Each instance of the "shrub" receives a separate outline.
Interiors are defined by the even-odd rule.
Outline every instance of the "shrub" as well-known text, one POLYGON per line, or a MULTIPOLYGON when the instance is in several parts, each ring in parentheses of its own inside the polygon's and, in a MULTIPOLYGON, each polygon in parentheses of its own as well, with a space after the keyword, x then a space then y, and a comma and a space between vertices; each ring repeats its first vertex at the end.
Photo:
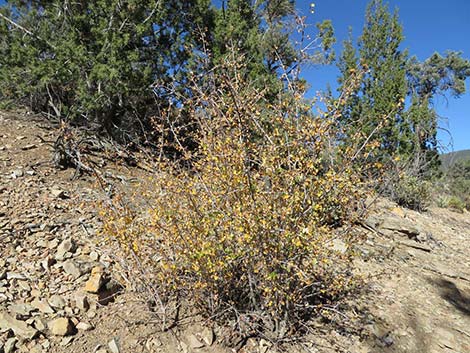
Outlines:
POLYGON ((340 242, 348 247, 357 240, 347 228, 361 216, 360 202, 364 196, 363 183, 353 167, 355 150, 341 156, 342 161, 338 162, 339 144, 335 143, 337 136, 336 114, 313 116, 310 106, 295 93, 280 95, 277 104, 265 102, 262 92, 257 91, 242 79, 243 67, 236 63, 220 69, 219 85, 211 96, 202 94, 185 103, 185 109, 190 109, 197 122, 193 137, 199 147, 194 152, 179 146, 183 158, 177 161, 161 158, 158 172, 136 193, 146 200, 145 212, 140 212, 127 203, 113 204, 112 212, 104 211, 104 233, 113 236, 134 257, 141 268, 145 268, 145 282, 153 284, 164 315, 164 303, 184 297, 205 316, 223 324, 232 323, 234 328, 246 335, 261 334, 273 339, 280 338, 287 332, 298 331, 304 322, 326 305, 342 298, 356 283, 351 271, 352 251, 338 251, 334 245, 340 242))
POLYGON ((455 196, 451 196, 447 201, 447 205, 445 205, 449 208, 462 213, 465 210, 466 206, 465 202, 461 199, 455 196))
POLYGON ((431 182, 402 171, 396 179, 392 180, 388 192, 393 200, 401 206, 414 210, 421 211, 425 211, 429 206, 431 199, 431 182))
POLYGON ((466 160, 460 161, 454 164, 450 167, 446 177, 446 179, 450 193, 456 198, 459 199, 461 204, 463 204, 464 208, 470 209, 470 161, 466 160))

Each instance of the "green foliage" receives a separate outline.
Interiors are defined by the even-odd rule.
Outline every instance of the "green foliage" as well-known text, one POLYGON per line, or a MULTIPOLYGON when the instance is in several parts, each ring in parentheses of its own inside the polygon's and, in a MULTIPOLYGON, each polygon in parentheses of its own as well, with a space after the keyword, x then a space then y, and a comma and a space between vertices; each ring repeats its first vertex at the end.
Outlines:
POLYGON ((243 55, 247 63, 244 73, 259 88, 265 90, 265 96, 273 99, 281 88, 286 87, 290 89, 299 84, 303 84, 299 76, 300 65, 306 62, 317 64, 330 63, 334 57, 332 46, 335 41, 333 28, 330 20, 317 24, 318 36, 311 38, 307 29, 306 18, 297 16, 295 12, 294 0, 267 0, 254 2, 249 0, 230 0, 216 15, 212 46, 214 66, 223 65, 224 62, 233 60, 233 54, 243 55), (301 33, 299 48, 291 39, 294 32, 301 33))
POLYGON ((361 82, 344 106, 341 119, 348 128, 344 135, 346 144, 350 144, 358 138, 369 145, 377 145, 378 149, 367 157, 381 164, 392 165, 395 158, 399 158, 414 169, 406 172, 419 178, 428 180, 438 177, 440 164, 437 135, 438 127, 438 116, 433 107, 433 100, 436 95, 449 92, 454 96, 458 96, 465 92, 465 79, 470 76, 470 61, 462 58, 460 53, 450 52, 444 57, 436 53, 422 63, 414 57, 409 60, 407 51, 400 48, 403 38, 402 27, 399 21, 397 12, 391 14, 388 9, 388 5, 381 0, 372 0, 367 9, 364 29, 356 48, 351 37, 346 41, 338 64, 341 74, 338 79, 340 93, 344 94, 344 85, 350 88, 349 82, 359 69, 365 71, 361 82), (410 102, 409 107, 404 106, 407 98, 410 102), (377 133, 378 127, 382 133, 377 133))
POLYGON ((460 198, 456 196, 451 196, 446 202, 445 207, 449 208, 451 209, 462 213, 465 209, 466 207, 468 210, 468 204, 466 205, 464 201, 460 198))
POLYGON ((412 102, 407 114, 408 121, 413 132, 411 139, 414 145, 414 150, 413 154, 414 158, 419 158, 424 160, 419 172, 425 177, 430 177, 438 175, 440 160, 438 156, 438 143, 437 139, 438 121, 438 116, 433 107, 433 100, 436 95, 443 95, 448 91, 452 96, 457 97, 465 92, 465 79, 470 76, 470 61, 461 57, 461 53, 455 52, 448 52, 444 58, 436 52, 423 62, 419 62, 415 57, 409 59, 407 66, 408 87, 412 102))
POLYGON ((183 113, 175 110, 184 98, 193 94, 188 88, 188 76, 197 73, 202 77, 209 75, 233 55, 243 55, 248 62, 243 74, 259 88, 265 89, 265 97, 275 97, 280 90, 304 84, 298 77, 298 67, 307 60, 322 63, 332 59, 333 28, 328 20, 318 26, 320 42, 314 39, 299 50, 291 40, 292 32, 301 27, 303 36, 307 38, 305 18, 300 19, 294 24, 295 13, 294 2, 289 0, 268 1, 230 0, 224 8, 218 9, 212 6, 211 0, 169 1, 148 0, 144 1, 131 0, 122 2, 118 0, 80 1, 71 3, 53 0, 32 2, 10 1, 1 7, 0 28, 0 99, 4 105, 12 102, 29 106, 35 111, 45 112, 49 116, 96 128, 122 140, 137 137, 144 141, 151 136, 147 133, 154 116, 165 117, 174 128, 190 130, 192 118, 187 115, 178 122, 173 122, 175 113, 181 118, 183 113))
POLYGON ((431 199, 431 190, 432 184, 428 181, 424 181, 420 178, 415 176, 403 173, 391 184, 391 193, 392 199, 402 206, 413 210, 424 211, 429 207, 431 199))
POLYGON ((399 23, 397 14, 390 14, 386 5, 380 0, 374 0, 368 5, 364 29, 358 45, 359 51, 355 49, 351 38, 344 43, 344 49, 338 64, 341 74, 339 80, 341 93, 351 77, 358 69, 359 64, 365 71, 360 84, 345 106, 342 115, 343 123, 350 128, 346 133, 347 138, 359 138, 364 142, 375 142, 379 147, 370 158, 382 162, 392 159, 397 153, 404 153, 409 149, 408 132, 403 117, 404 103, 407 89, 406 80, 406 63, 407 53, 400 50, 400 44, 403 39, 402 28, 399 23))
POLYGON ((9 21, 4 18, 0 19, 0 26, 4 35, 0 44, 0 90, 2 98, 15 100, 28 105, 36 111, 43 111, 60 118, 65 118, 88 125, 93 124, 115 136, 136 130, 141 118, 144 122, 155 109, 155 99, 151 87, 155 80, 166 82, 175 81, 181 92, 186 76, 185 67, 192 57, 201 37, 195 29, 211 23, 210 1, 201 0, 164 2, 160 1, 124 1, 101 1, 63 2, 59 1, 11 2, 13 8, 2 7, 1 11, 9 21))
MULTIPOLYGON (((470 209, 470 160, 465 160, 456 163, 451 166, 448 171, 445 178, 450 193, 454 199, 460 200, 464 208, 470 209)), ((456 204, 458 202, 453 202, 456 204)))

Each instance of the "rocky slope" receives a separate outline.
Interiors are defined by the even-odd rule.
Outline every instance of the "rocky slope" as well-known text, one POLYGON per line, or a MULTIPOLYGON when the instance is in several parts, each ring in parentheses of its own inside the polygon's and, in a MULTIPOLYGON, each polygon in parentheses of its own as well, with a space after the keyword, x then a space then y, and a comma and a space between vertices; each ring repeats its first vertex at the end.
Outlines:
MULTIPOLYGON (((225 339, 224 334, 211 329, 203 322, 195 322, 161 334, 159 322, 152 317, 143 302, 131 292, 126 290, 126 277, 111 247, 105 245, 97 232, 100 226, 95 207, 104 192, 93 178, 85 176, 71 182, 74 170, 57 171, 51 164, 51 144, 55 134, 49 125, 26 114, 0 113, 0 289, 0 352, 150 352, 230 352, 219 343, 225 339)), ((470 352, 470 215, 435 208, 423 214, 399 208, 386 201, 380 201, 361 229, 367 238, 357 249, 363 256, 356 261, 357 271, 365 276, 368 289, 358 301, 358 306, 364 313, 363 328, 351 331, 321 326, 305 343, 288 350, 315 352, 461 352, 470 352)), ((145 176, 144 172, 114 164, 106 166, 122 186, 145 176)), ((268 342, 251 340, 242 350, 246 352, 264 352, 273 351, 268 342)))

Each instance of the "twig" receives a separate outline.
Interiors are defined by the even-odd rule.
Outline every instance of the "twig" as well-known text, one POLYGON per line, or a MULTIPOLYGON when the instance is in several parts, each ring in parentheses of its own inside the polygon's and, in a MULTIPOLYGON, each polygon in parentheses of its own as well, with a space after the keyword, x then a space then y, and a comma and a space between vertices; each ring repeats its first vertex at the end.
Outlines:
POLYGON ((34 37, 39 40, 44 42, 51 47, 51 48, 56 49, 56 47, 46 40, 43 39, 39 36, 35 34, 29 30, 15 22, 9 18, 4 15, 0 13, 0 18, 4 18, 3 19, 22 31, 31 36, 34 37))

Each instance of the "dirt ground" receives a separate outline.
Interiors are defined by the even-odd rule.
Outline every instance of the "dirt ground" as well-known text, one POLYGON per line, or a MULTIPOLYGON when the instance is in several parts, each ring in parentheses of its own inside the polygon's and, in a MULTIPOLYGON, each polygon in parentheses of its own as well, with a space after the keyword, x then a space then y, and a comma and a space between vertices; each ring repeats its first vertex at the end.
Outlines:
MULTIPOLYGON (((206 322, 194 320, 161 334, 159 321, 151 316, 145 303, 131 291, 125 289, 125 279, 120 274, 112 248, 108 247, 98 233, 100 224, 96 211, 96 204, 108 190, 102 188, 93 176, 84 175, 72 181, 74 170, 56 170, 51 163, 52 145, 57 132, 47 123, 26 113, 0 113, 0 312, 15 317, 14 325, 26 324, 35 331, 33 340, 26 338, 0 320, 0 352, 100 352, 197 352, 218 353, 233 351, 222 344, 224 333, 208 328, 206 322), (83 288, 95 266, 103 268, 107 276, 116 279, 116 295, 111 303, 104 303, 98 295, 83 293, 83 288), (50 322, 59 317, 66 317, 74 328, 64 336, 50 335, 50 322), (51 308, 38 308, 38 302, 49 301, 51 308), (78 303, 83 296, 87 296, 88 308, 78 303), (68 242, 73 242, 73 247, 62 253, 68 242)), ((364 276, 367 286, 357 306, 367 314, 362 322, 363 327, 350 331, 330 326, 320 327, 302 343, 285 349, 294 352, 324 352, 379 353, 406 352, 425 353, 470 352, 470 214, 432 207, 423 213, 403 209, 388 201, 380 200, 361 228, 367 238, 357 249, 361 256, 355 261, 356 271, 364 276)), ((103 159, 101 171, 111 176, 120 187, 128 187, 148 174, 142 170, 103 159)), ((241 352, 264 352, 277 351, 269 343, 252 339, 242 348, 241 352)))

